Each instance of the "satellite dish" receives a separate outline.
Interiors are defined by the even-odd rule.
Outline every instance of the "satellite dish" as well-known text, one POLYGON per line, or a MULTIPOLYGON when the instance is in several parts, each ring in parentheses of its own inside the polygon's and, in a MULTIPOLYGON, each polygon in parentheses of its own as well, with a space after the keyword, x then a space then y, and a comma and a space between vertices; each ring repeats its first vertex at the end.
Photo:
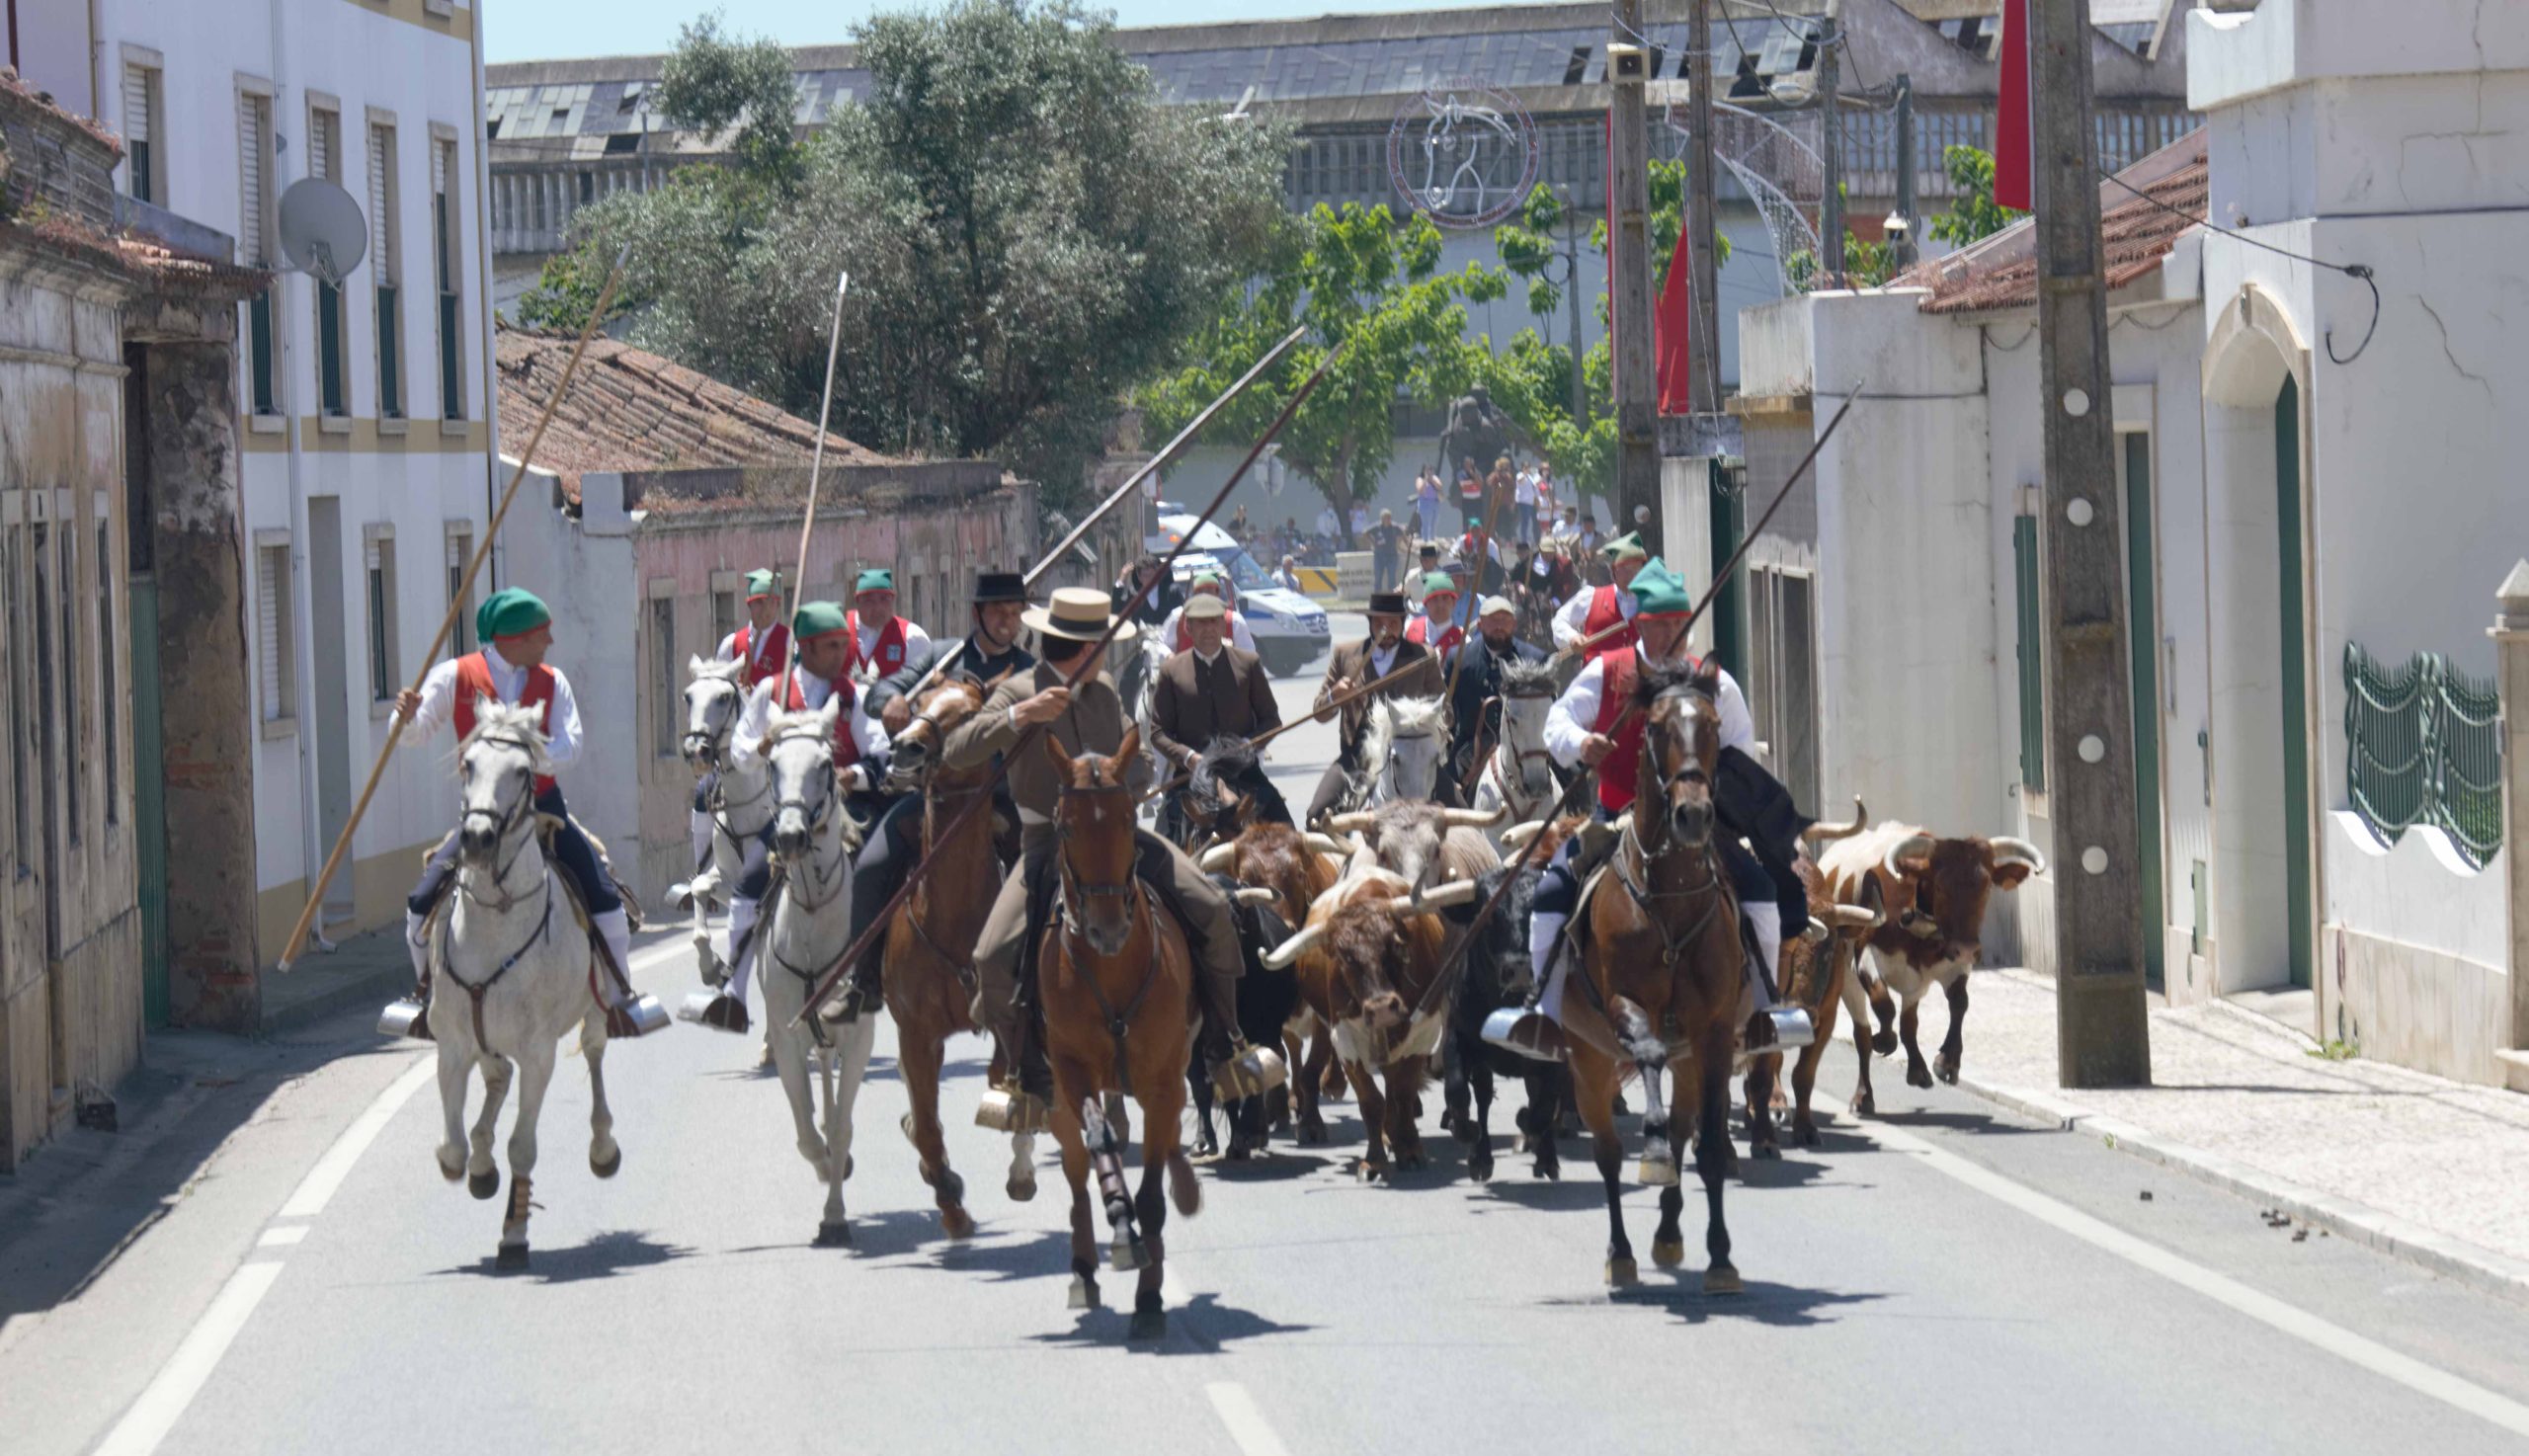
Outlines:
POLYGON ((365 256, 367 227, 358 203, 344 188, 323 178, 305 177, 290 185, 280 200, 279 242, 285 257, 293 267, 337 287, 365 256))

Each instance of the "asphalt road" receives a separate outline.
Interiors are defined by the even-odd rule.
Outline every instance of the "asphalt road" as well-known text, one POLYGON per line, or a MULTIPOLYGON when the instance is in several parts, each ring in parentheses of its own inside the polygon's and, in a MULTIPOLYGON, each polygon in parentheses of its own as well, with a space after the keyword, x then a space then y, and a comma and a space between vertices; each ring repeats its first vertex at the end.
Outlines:
MULTIPOLYGON (((1065 1190, 1049 1157, 1036 1201, 1013 1205, 999 1192, 1005 1145, 971 1124, 984 1044, 952 1045, 948 1140, 982 1229, 963 1245, 941 1239, 904 1140, 888 1031, 860 1104, 851 1251, 812 1249, 821 1194, 753 1043, 683 1026, 608 1057, 624 1171, 604 1183, 585 1171, 586 1082, 566 1060, 547 1107, 530 1271, 493 1272, 499 1209, 440 1180, 428 1052, 348 1036, 343 1054, 278 1093, 192 1176, 182 1199, 72 1299, 0 1330, 0 1424, 9 1452, 1010 1451, 1048 1453, 1748 1449, 1900 1452, 2482 1452, 2529 1446, 2529 1313, 2333 1240, 2267 1228, 2252 1206, 2077 1136, 2031 1129, 1964 1094, 1880 1076, 1881 1120, 1834 1122, 1825 1147, 1757 1166, 1727 1196, 1745 1295, 1702 1296, 1699 1200, 1688 1202, 1690 1267, 1676 1275, 1650 1267, 1651 1192, 1625 1197, 1646 1285, 1612 1301, 1600 1282, 1604 1224, 1597 1182, 1576 1141, 1561 1183, 1537 1182, 1509 1156, 1490 1186, 1468 1182, 1456 1144, 1434 1135, 1432 1168, 1375 1187, 1350 1175, 1359 1130, 1348 1101, 1331 1107, 1335 1144, 1206 1172, 1203 1214, 1170 1222, 1172 1329, 1163 1343, 1125 1343, 1126 1280, 1108 1275, 1106 1312, 1066 1309, 1065 1190)), ((669 938, 636 956, 638 980, 672 1002, 695 981, 685 947, 669 938)), ((1332 745, 1315 729, 1277 743, 1274 766, 1302 795, 1332 745)), ((1820 1098, 1839 1110, 1852 1061, 1838 1049, 1820 1098)), ((1314 688, 1307 677, 1279 688, 1294 707, 1314 688)))

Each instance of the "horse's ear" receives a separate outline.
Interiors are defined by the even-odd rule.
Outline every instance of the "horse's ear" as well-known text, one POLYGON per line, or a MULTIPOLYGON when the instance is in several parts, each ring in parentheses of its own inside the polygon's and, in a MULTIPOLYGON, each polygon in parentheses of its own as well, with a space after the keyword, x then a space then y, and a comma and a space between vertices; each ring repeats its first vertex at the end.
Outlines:
POLYGON ((698 655, 690 656, 688 672, 690 678, 699 678, 710 664, 711 660, 698 655))
POLYGON ((1698 688, 1709 693, 1718 693, 1720 687, 1721 667, 1716 657, 1706 657, 1697 666, 1694 680, 1698 688))
POLYGON ((1048 758, 1061 781, 1068 784, 1073 774, 1073 760, 1054 736, 1048 733, 1042 741, 1048 758))
POLYGON ((1128 763, 1139 754, 1141 733, 1140 726, 1137 722, 1127 727, 1115 756, 1119 762, 1128 763))
POLYGON ((825 703, 817 710, 820 717, 829 729, 840 720, 840 716, 845 703, 845 695, 839 691, 829 695, 825 703))

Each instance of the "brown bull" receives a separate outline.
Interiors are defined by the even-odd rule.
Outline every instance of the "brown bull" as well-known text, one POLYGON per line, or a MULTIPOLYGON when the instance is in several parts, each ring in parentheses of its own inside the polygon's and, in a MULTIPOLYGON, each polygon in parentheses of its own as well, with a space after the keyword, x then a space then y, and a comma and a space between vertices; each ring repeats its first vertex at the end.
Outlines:
MULTIPOLYGON (((1791 1140, 1797 1146, 1817 1146, 1821 1139, 1810 1108, 1819 1064, 1832 1040, 1839 1007, 1848 1001, 1858 1007, 1857 964, 1861 950, 1884 918, 1875 905, 1840 905, 1831 899, 1823 873, 1805 857, 1796 862, 1813 912, 1807 933, 1784 936, 1778 982, 1788 1000, 1807 1009, 1816 1027, 1815 1040, 1800 1050, 1790 1076, 1791 1140)), ((1770 1103, 1783 1104, 1780 1052, 1761 1057, 1762 1069, 1752 1066, 1746 1089, 1752 1143, 1762 1146, 1773 1141, 1772 1108, 1759 1101, 1771 1088, 1770 1103)), ((1861 1064, 1862 1085, 1867 1087, 1870 1032, 1857 1009, 1854 1014, 1854 1040, 1861 1064)), ((1882 1001, 1886 992, 1874 987, 1882 1001)))
MULTIPOLYGON (((1339 879, 1339 861, 1332 856, 1345 848, 1323 834, 1300 831, 1285 823, 1251 823, 1230 842, 1205 849, 1199 861, 1206 872, 1232 881, 1239 929, 1259 957, 1305 922, 1309 906, 1339 879)), ((1252 1044, 1283 1043, 1293 1069, 1302 1066, 1301 1041, 1313 1018, 1287 972, 1268 971, 1253 960, 1238 989, 1241 1030, 1252 1044)), ((1303 1076, 1295 1073, 1286 1087, 1274 1089, 1267 1099, 1297 1113, 1296 1136, 1304 1144, 1325 1143, 1328 1134, 1318 1105, 1322 1079, 1334 1063, 1331 1038, 1321 1031, 1303 1076)), ((1264 1128, 1245 1105, 1231 1107, 1231 1157, 1238 1160, 1264 1147, 1264 1128)), ((1207 1149, 1211 1138, 1209 1079, 1197 1068, 1195 1090, 1201 1144, 1207 1149)))
MULTIPOLYGON (((1980 955, 1982 923, 1993 890, 2012 891, 2046 866, 2043 855, 2025 841, 2002 837, 1940 838, 1916 826, 1891 821, 1830 847, 1818 861, 1830 900, 1844 904, 1869 904, 1874 893, 1887 918, 1866 940, 1879 980, 1902 1004, 1898 1030, 1908 1059, 1908 1084, 1929 1089, 1935 1078, 1955 1084, 1962 1056, 1962 1024, 1968 1002, 1967 976, 1980 955), (1950 1007, 1949 1025, 1935 1062, 1926 1066, 1917 1042, 1917 1004, 1935 984, 1942 989, 1950 1007)), ((1857 1113, 1874 1110, 1866 1056, 1853 1107, 1857 1113)))

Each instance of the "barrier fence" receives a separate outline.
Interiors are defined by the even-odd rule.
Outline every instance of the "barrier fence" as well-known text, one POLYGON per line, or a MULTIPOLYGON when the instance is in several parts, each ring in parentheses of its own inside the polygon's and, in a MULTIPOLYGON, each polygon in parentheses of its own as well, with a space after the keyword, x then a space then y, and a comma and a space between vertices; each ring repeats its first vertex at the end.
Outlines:
POLYGON ((2415 824, 2440 827, 2469 865, 2482 868, 2502 841, 2501 706, 2495 683, 2459 672, 2438 654, 2422 653, 2391 669, 2350 641, 2344 657, 2348 794, 2355 811, 2383 844, 2394 844, 2415 824))

